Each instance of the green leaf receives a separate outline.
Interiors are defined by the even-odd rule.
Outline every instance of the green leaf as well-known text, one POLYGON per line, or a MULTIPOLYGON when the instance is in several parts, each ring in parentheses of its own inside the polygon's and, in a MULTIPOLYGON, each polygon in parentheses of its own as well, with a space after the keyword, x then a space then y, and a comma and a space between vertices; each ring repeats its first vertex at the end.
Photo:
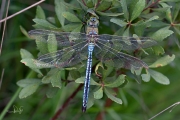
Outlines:
POLYGON ((122 100, 114 96, 111 91, 105 88, 104 87, 104 91, 108 98, 115 102, 119 104, 122 104, 122 100))
POLYGON ((104 79, 108 76, 113 72, 114 68, 113 66, 108 66, 110 65, 104 64, 107 66, 106 69, 103 69, 103 79, 104 79))
POLYGON ((131 17, 130 21, 131 20, 132 21, 138 17, 141 13, 145 7, 145 2, 147 1, 143 0, 137 0, 139 1, 135 4, 131 17))
POLYGON ((65 19, 62 14, 62 13, 66 11, 64 4, 63 6, 63 1, 61 0, 55 0, 55 11, 59 21, 60 22, 62 26, 64 26, 65 20, 65 19))
POLYGON ((84 10, 85 11, 89 10, 87 9, 89 8, 80 1, 82 0, 77 0, 81 6, 84 10))
POLYGON ((48 48, 46 43, 42 41, 47 41, 42 37, 39 36, 35 38, 36 40, 35 39, 36 45, 37 47, 42 54, 44 54, 48 53, 48 48))
POLYGON ((98 74, 98 69, 100 68, 104 69, 104 67, 102 63, 103 62, 99 62, 96 66, 95 69, 95 73, 98 74))
POLYGON ((32 54, 28 51, 24 49, 21 49, 20 51, 21 57, 22 59, 29 58, 34 58, 32 54))
MULTIPOLYGON (((49 83, 54 79, 55 74, 60 70, 56 68, 51 69, 47 74, 45 74, 47 75, 42 78, 42 83, 46 83, 44 84, 49 83)), ((56 78, 55 77, 55 79, 56 79, 56 78)))
POLYGON ((36 64, 34 63, 34 59, 30 58, 24 58, 26 59, 22 59, 21 62, 27 66, 31 68, 38 68, 36 64))
POLYGON ((143 81, 145 82, 149 82, 150 80, 150 75, 147 71, 147 74, 142 74, 141 76, 143 81))
POLYGON ((19 94, 19 97, 20 99, 25 98, 28 96, 29 96, 35 92, 39 86, 39 84, 33 84, 29 85, 23 88, 19 94))
POLYGON ((170 82, 168 78, 162 74, 158 72, 151 69, 148 69, 148 71, 152 78, 157 82, 161 84, 167 85, 171 83, 170 82))
POLYGON ((111 22, 116 24, 122 27, 123 27, 127 25, 127 23, 117 18, 111 18, 110 21, 111 22))
POLYGON ((42 8, 40 7, 42 6, 37 6, 36 13, 36 18, 41 19, 46 19, 45 13, 44 12, 42 8))
POLYGON ((165 53, 164 49, 160 46, 153 46, 152 48, 154 51, 156 55, 164 54, 165 53))
POLYGON ((163 8, 168 8, 166 12, 166 16, 167 20, 171 23, 174 22, 172 20, 172 16, 170 8, 172 7, 167 4, 162 2, 158 3, 161 4, 163 8))
POLYGON ((48 98, 53 98, 57 93, 59 89, 60 88, 54 87, 50 87, 47 92, 46 95, 48 98))
POLYGON ((173 61, 175 59, 175 55, 170 56, 168 55, 165 56, 160 58, 155 62, 148 67, 152 68, 161 67, 166 65, 173 61))
POLYGON ((83 25, 81 23, 78 27, 71 31, 74 32, 81 32, 81 29, 83 25))
POLYGON ((32 84, 39 84, 40 85, 41 84, 41 80, 40 79, 28 78, 27 79, 23 79, 18 81, 17 84, 19 87, 25 87, 32 84))
POLYGON ((51 81, 53 87, 56 87, 61 88, 62 85, 61 80, 61 71, 57 71, 59 72, 55 72, 52 76, 51 81))
POLYGON ((20 29, 23 34, 27 37, 30 38, 27 31, 21 26, 20 25, 20 29))
POLYGON ((112 83, 106 84, 104 86, 112 88, 118 87, 124 83, 125 81, 125 76, 127 75, 119 75, 117 79, 113 82, 112 83))
POLYGON ((97 99, 101 99, 103 96, 103 87, 99 87, 101 88, 99 89, 95 92, 94 93, 94 98, 97 99))
MULTIPOLYGON (((50 34, 49 33, 47 42, 48 50, 50 53, 57 51, 57 42, 55 34, 51 33, 53 34, 50 34)), ((55 52, 54 56, 56 54, 55 52)))
POLYGON ((91 92, 89 95, 87 106, 87 110, 88 109, 92 106, 94 105, 94 100, 95 100, 91 92))
POLYGON ((119 16, 125 14, 123 13, 108 13, 97 11, 98 14, 102 16, 113 16, 111 17, 115 16, 119 16))
POLYGON ((120 1, 121 5, 124 15, 124 17, 127 19, 125 20, 129 20, 129 12, 128 12, 126 0, 122 0, 120 1))
POLYGON ((71 4, 64 2, 63 1, 64 6, 69 9, 76 10, 81 10, 83 9, 79 7, 79 6, 71 4))
POLYGON ((161 41, 169 36, 174 33, 172 30, 169 30, 169 27, 166 27, 162 28, 155 32, 151 37, 156 40, 159 41, 161 41))
POLYGON ((73 22, 81 22, 81 20, 73 14, 69 12, 63 12, 62 14, 64 18, 66 18, 68 21, 73 22))
POLYGON ((173 16, 172 14, 173 20, 174 22, 177 18, 179 14, 180 10, 179 4, 174 4, 176 5, 172 7, 174 7, 173 16))
POLYGON ((93 2, 95 1, 89 0, 86 1, 86 6, 89 8, 93 8, 94 4, 93 2))
MULTIPOLYGON (((85 79, 85 75, 84 77, 81 77, 75 80, 76 83, 84 83, 85 79)), ((90 85, 98 85, 99 87, 100 84, 94 81, 93 78, 91 78, 90 83, 90 85)))
POLYGON ((79 27, 82 27, 82 24, 76 23, 72 23, 65 25, 63 28, 63 30, 66 32, 70 32, 78 28, 79 30, 79 27))
POLYGON ((109 9, 112 3, 111 1, 103 0, 102 0, 98 7, 95 9, 98 11, 104 11, 108 9, 108 7, 109 9))
POLYGON ((55 26, 47 21, 48 20, 40 19, 36 19, 38 18, 32 20, 34 21, 34 22, 39 25, 49 29, 60 30, 60 29, 55 26))
POLYGON ((35 64, 34 59, 30 58, 24 58, 26 59, 22 59, 21 62, 22 63, 29 67, 30 68, 34 71, 40 74, 41 75, 43 75, 39 69, 39 67, 35 64))
POLYGON ((129 37, 130 34, 129 31, 130 33, 129 28, 131 27, 127 27, 123 34, 123 36, 125 36, 129 37))

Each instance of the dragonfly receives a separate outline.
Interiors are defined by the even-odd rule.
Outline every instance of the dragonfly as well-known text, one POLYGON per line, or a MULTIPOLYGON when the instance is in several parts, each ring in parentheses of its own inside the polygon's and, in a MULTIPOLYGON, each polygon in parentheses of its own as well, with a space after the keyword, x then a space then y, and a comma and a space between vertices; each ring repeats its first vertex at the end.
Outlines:
POLYGON ((155 45, 156 43, 157 42, 148 37, 126 37, 114 35, 104 34, 98 34, 99 18, 96 16, 92 15, 88 18, 90 19, 87 21, 86 33, 64 32, 60 32, 49 30, 44 30, 38 29, 29 31, 28 33, 31 37, 35 39, 39 39, 44 42, 48 43, 48 40, 49 36, 54 36, 55 40, 55 42, 58 46, 58 50, 53 52, 45 53, 47 54, 42 55, 36 59, 37 63, 37 66, 44 67, 54 67, 63 68, 72 66, 77 64, 83 61, 83 60, 87 60, 86 73, 84 83, 84 90, 82 106, 82 111, 85 112, 87 107, 90 83, 92 67, 92 60, 93 54, 99 61, 104 62, 110 62, 110 61, 114 63, 114 66, 116 66, 121 63, 122 63, 123 67, 130 69, 132 67, 136 69, 143 68, 148 69, 148 65, 140 59, 130 55, 122 51, 133 51, 139 49, 147 48, 155 45))

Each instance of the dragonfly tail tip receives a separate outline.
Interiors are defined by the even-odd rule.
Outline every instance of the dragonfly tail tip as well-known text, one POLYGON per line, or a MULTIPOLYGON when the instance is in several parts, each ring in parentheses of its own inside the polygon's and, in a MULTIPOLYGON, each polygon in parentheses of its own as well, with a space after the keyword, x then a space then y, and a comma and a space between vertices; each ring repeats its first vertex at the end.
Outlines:
POLYGON ((82 112, 85 113, 86 111, 86 107, 82 106, 82 112))

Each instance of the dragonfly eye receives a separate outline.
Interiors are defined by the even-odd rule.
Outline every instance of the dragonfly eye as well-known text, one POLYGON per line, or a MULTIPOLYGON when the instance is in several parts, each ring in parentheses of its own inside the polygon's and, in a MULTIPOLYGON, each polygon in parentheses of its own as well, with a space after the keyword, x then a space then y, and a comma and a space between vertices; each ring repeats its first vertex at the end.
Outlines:
POLYGON ((95 22, 96 20, 95 16, 94 18, 93 16, 91 19, 92 22, 95 22))

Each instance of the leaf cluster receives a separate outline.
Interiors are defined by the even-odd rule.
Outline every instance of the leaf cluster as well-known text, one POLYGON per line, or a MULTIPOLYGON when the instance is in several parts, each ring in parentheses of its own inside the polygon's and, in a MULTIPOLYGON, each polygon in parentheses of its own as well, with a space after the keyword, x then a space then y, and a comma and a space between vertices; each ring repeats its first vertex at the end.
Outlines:
MULTIPOLYGON (((142 81, 149 82, 151 77, 157 82, 161 84, 166 85, 170 84, 169 80, 166 76, 159 72, 154 70, 154 68, 163 67, 170 63, 175 59, 175 55, 173 53, 169 55, 165 55, 165 50, 163 49, 165 41, 171 40, 175 42, 174 46, 180 47, 178 39, 180 36, 179 23, 178 18, 180 17, 179 12, 180 9, 178 0, 156 0, 156 2, 153 0, 148 1, 144 0, 99 0, 89 0, 85 1, 83 0, 71 1, 69 4, 61 0, 55 0, 55 12, 57 14, 52 17, 46 17, 45 13, 42 8, 38 5, 36 12, 36 16, 33 20, 36 24, 32 26, 36 29, 45 29, 57 31, 62 32, 83 32, 84 28, 86 25, 86 14, 93 14, 98 16, 100 21, 100 27, 99 29, 100 33, 120 35, 121 36, 139 36, 150 37, 157 41, 158 45, 151 48, 141 50, 136 53, 136 57, 140 58, 144 61, 149 65, 149 69, 144 70, 140 69, 138 70, 132 69, 129 71, 121 68, 117 68, 113 67, 108 63, 103 64, 96 60, 94 60, 93 64, 94 68, 90 85, 92 86, 92 92, 90 93, 93 97, 89 99, 88 107, 90 107, 94 104, 94 100, 103 98, 103 93, 105 93, 107 97, 119 104, 122 104, 122 100, 120 99, 118 94, 113 91, 117 88, 120 89, 124 87, 128 84, 128 80, 126 76, 142 81), (133 76, 129 76, 128 72, 132 72, 133 76), (97 77, 97 74, 100 74, 100 77, 97 77)), ((48 92, 47 96, 53 97, 58 90, 52 87, 62 88, 70 83, 76 84, 79 83, 84 83, 85 69, 85 62, 87 61, 82 61, 82 63, 69 68, 50 68, 53 67, 49 65, 42 67, 36 66, 35 62, 36 60, 31 53, 24 49, 20 49, 22 59, 21 62, 42 76, 41 78, 42 80, 34 78, 32 79, 26 79, 20 80, 17 84, 21 87, 23 87, 19 97, 22 98, 26 97, 30 95, 36 91, 39 85, 46 84, 50 84, 51 88, 51 92, 48 92), (41 70, 42 68, 46 68, 46 73, 44 70, 45 76, 41 70)), ((41 41, 35 40, 36 44, 39 51, 39 55, 46 54, 46 53, 56 51, 57 47, 51 44, 55 40, 53 35, 48 35, 48 43, 44 43, 41 41)), ((29 37, 26 31, 22 27, 22 32, 29 37)))

